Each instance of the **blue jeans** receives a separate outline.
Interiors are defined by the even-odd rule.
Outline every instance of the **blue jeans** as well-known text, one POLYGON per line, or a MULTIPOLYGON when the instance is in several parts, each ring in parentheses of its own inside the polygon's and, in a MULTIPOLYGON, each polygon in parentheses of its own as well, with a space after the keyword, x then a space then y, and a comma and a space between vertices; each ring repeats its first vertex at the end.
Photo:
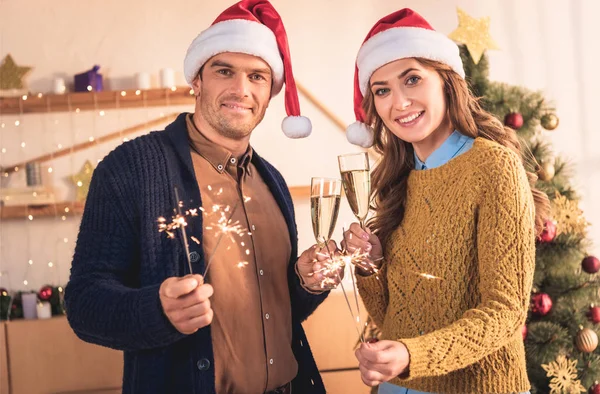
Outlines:
MULTIPOLYGON (((428 394, 426 393, 409 389, 385 382, 380 384, 378 390, 378 394, 428 394)), ((528 392, 521 394, 530 394, 528 392)))
POLYGON ((378 390, 378 394, 427 394, 422 392, 409 389, 392 384, 385 382, 380 384, 378 390))

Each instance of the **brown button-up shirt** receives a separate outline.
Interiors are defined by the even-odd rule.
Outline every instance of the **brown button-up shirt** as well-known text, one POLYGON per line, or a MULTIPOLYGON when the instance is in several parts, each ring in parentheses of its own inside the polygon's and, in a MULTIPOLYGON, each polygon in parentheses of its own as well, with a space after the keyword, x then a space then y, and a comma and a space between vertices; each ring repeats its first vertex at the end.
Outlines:
POLYGON ((287 267, 290 259, 291 247, 287 225, 276 201, 251 161, 252 155, 251 147, 238 161, 227 149, 210 141, 195 127, 191 115, 187 115, 187 122, 193 165, 202 198, 204 212, 203 245, 206 264, 211 260, 207 280, 214 288, 211 304, 214 314, 211 330, 214 352, 216 393, 254 394, 272 390, 289 382, 296 376, 298 367, 291 346, 292 335, 291 308, 287 275, 287 267), (239 232, 229 232, 223 235, 220 244, 219 219, 231 217, 230 227, 238 225, 239 232))

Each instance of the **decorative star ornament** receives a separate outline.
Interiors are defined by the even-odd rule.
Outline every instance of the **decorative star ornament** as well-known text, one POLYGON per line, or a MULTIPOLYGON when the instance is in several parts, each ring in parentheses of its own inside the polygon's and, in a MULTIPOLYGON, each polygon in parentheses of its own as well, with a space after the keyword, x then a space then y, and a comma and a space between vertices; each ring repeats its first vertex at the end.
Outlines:
POLYGON ((549 385, 550 391, 551 394, 563 394, 561 393, 574 394, 584 393, 587 391, 581 384, 580 380, 577 379, 577 360, 569 360, 563 355, 559 355, 556 360, 548 364, 542 364, 541 366, 547 373, 547 377, 552 378, 549 385))
POLYGON ((585 219, 583 212, 579 207, 577 201, 569 200, 566 196, 562 195, 557 191, 551 205, 552 211, 552 215, 557 224, 557 234, 568 233, 584 236, 589 223, 585 219))
POLYGON ((23 77, 33 68, 22 66, 17 66, 17 65, 9 53, 4 59, 0 65, 0 90, 18 90, 25 89, 25 85, 23 81, 23 77))
POLYGON ((94 168, 91 162, 88 159, 84 164, 79 173, 70 176, 70 179, 76 187, 76 200, 79 202, 84 202, 88 194, 94 168))
POLYGON ((459 21, 459 26, 449 36, 449 38, 461 44, 465 44, 475 64, 478 64, 484 52, 490 49, 499 49, 489 33, 490 17, 484 17, 477 19, 473 18, 460 8, 456 8, 459 21))

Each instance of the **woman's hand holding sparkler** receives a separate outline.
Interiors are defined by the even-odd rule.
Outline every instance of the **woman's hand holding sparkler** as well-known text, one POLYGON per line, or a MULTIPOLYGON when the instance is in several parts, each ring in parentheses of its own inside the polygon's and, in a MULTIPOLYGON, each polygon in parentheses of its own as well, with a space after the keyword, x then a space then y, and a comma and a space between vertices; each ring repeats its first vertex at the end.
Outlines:
POLYGON ((386 382, 394 378, 407 373, 410 362, 410 355, 406 347, 403 343, 396 341, 384 340, 370 343, 362 343, 354 353, 359 362, 359 368, 361 373, 361 377, 364 383, 369 386, 376 386, 383 382, 386 382))
POLYGON ((165 280, 160 287, 159 294, 162 307, 165 314, 173 326, 180 332, 184 334, 191 334, 211 323, 213 318, 213 312, 209 298, 213 295, 213 287, 209 284, 205 284, 202 276, 197 274, 181 277, 172 277, 165 280))
POLYGON ((368 228, 362 229, 359 223, 352 223, 349 228, 343 233, 344 239, 341 243, 342 249, 354 257, 358 257, 352 259, 353 264, 357 267, 357 273, 363 275, 369 275, 374 273, 380 268, 383 257, 383 249, 379 238, 375 235, 368 228))
POLYGON ((298 259, 296 269, 303 282, 303 286, 313 289, 328 290, 335 287, 340 283, 344 273, 344 266, 345 262, 341 259, 341 255, 335 241, 331 240, 324 246, 314 245, 302 253, 298 259))

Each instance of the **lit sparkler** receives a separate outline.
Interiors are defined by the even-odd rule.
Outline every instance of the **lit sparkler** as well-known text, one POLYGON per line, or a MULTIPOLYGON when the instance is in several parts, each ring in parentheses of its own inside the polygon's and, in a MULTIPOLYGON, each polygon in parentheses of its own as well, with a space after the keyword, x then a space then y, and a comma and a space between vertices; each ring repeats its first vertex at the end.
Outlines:
MULTIPOLYGON (((187 225, 186 217, 193 217, 198 216, 198 211, 202 212, 207 220, 215 215, 219 218, 215 221, 211 221, 205 229, 210 231, 214 231, 214 236, 218 238, 211 254, 203 274, 205 278, 216 251, 225 235, 234 243, 236 242, 235 236, 240 237, 253 234, 245 229, 238 221, 232 222, 233 216, 240 202, 239 199, 233 208, 227 205, 214 204, 208 210, 202 207, 190 209, 182 213, 181 209, 184 204, 179 199, 178 191, 175 186, 175 194, 177 201, 177 205, 174 209, 175 214, 170 221, 163 217, 158 218, 158 222, 159 232, 165 232, 168 238, 175 238, 177 231, 180 230, 184 246, 187 262, 191 274, 192 268, 188 241, 185 228, 187 225)), ((241 260, 237 265, 238 268, 243 268, 249 263, 241 260)), ((190 239, 200 246, 201 241, 194 236, 190 239)), ((214 193, 217 197, 223 193, 223 187, 214 193)), ((243 196, 244 203, 251 201, 250 197, 243 196)), ((208 185, 208 190, 213 191, 212 186, 208 185)), ((242 246, 245 246, 244 242, 240 242, 242 246)), ((246 254, 250 253, 248 248, 246 254)))

